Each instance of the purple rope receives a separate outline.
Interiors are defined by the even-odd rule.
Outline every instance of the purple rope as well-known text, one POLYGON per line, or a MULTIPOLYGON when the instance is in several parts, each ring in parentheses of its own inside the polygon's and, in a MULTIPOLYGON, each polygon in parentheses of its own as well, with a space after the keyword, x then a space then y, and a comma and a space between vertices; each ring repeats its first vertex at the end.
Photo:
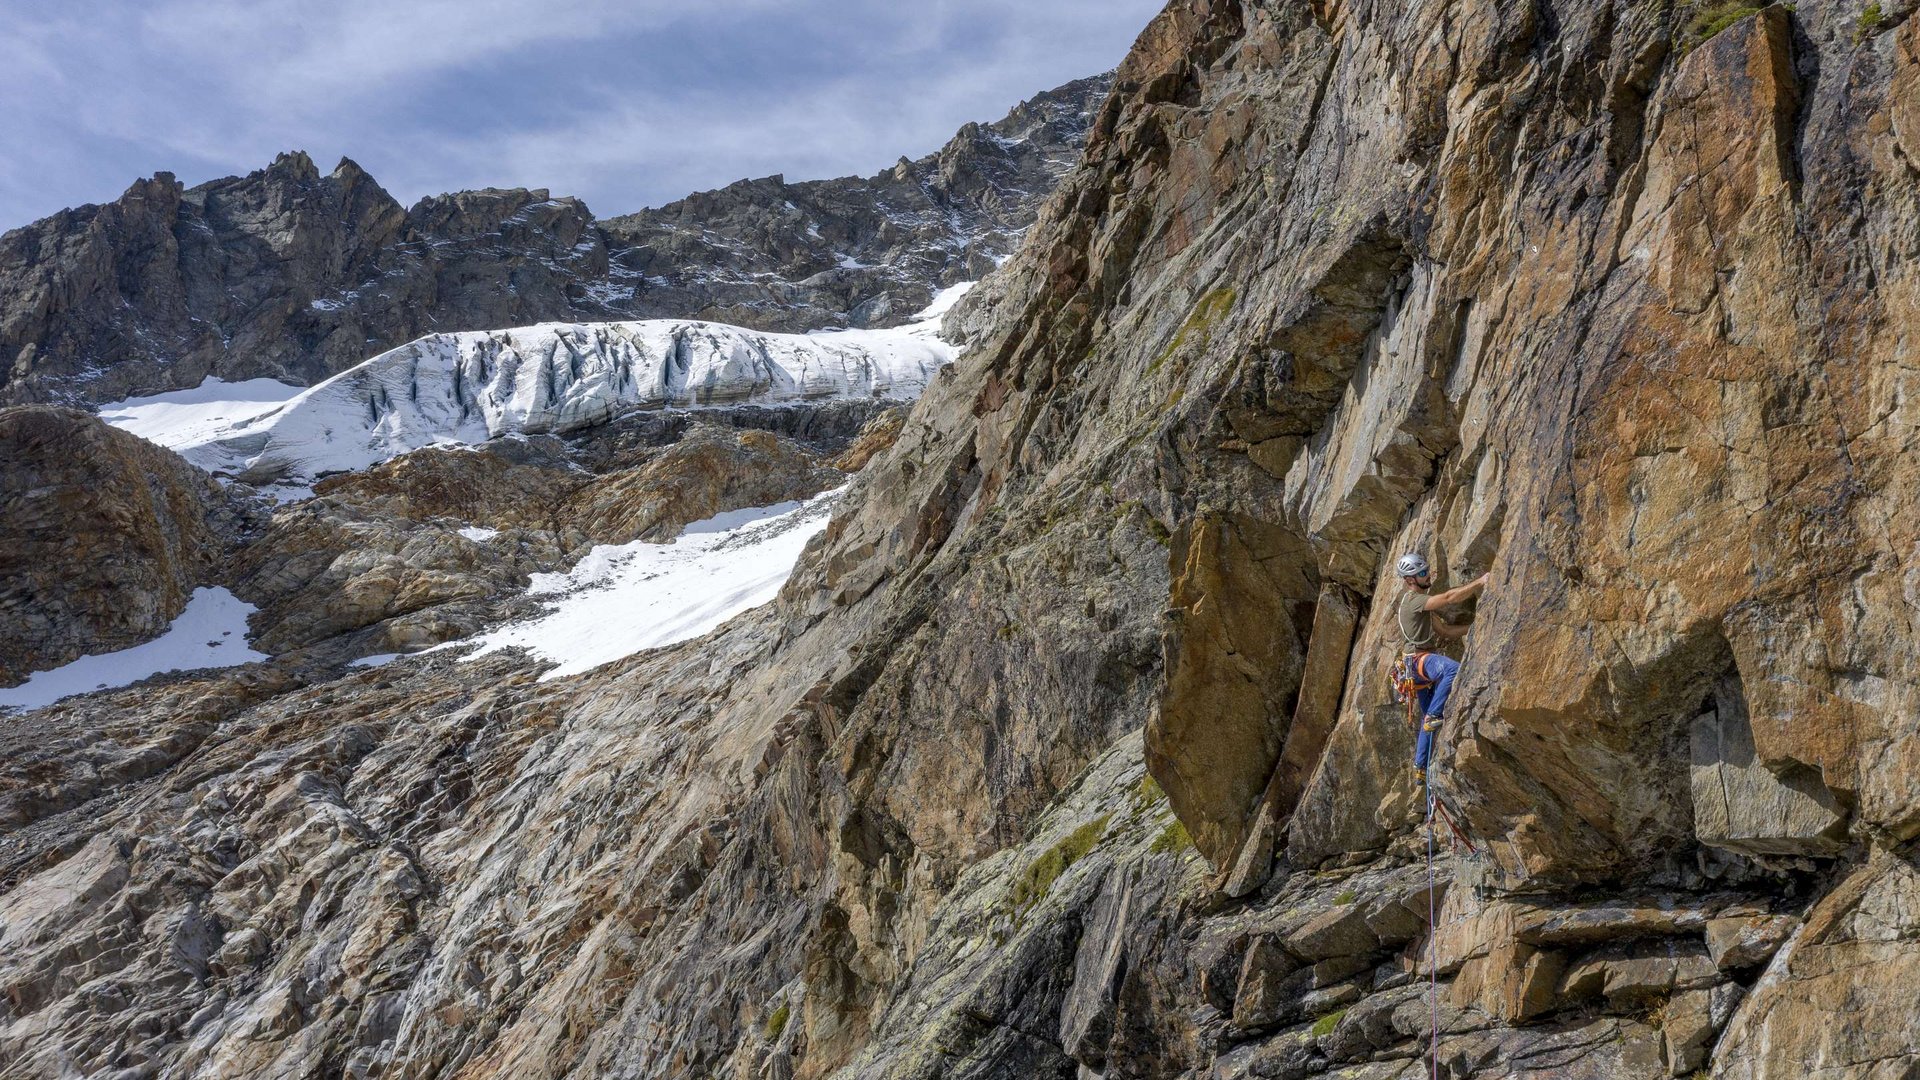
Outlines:
POLYGON ((1434 796, 1429 776, 1423 770, 1427 799, 1427 867, 1429 875, 1429 943, 1431 1034, 1431 1073, 1433 1080, 1439 1080, 1437 988, 1437 949, 1436 880, 1434 864, 1434 796))

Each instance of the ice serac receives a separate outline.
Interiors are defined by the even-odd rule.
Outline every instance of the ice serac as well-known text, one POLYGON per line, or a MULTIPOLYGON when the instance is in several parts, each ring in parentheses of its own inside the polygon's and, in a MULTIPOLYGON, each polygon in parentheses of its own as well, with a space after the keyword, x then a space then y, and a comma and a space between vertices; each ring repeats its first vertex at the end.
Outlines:
POLYGON ((473 444, 504 435, 564 433, 602 425, 631 410, 876 399, 911 401, 955 354, 930 324, 894 330, 781 335, 710 323, 644 321, 631 323, 547 324, 495 331, 430 336, 378 356, 269 410, 218 429, 195 428, 179 449, 205 468, 230 470, 255 481, 359 470, 409 451, 436 444, 473 444))
POLYGON ((526 657, 412 658, 330 679, 295 665, 104 695, 0 729, 0 795, 15 826, 0 843, 0 1074, 641 1076, 864 1080, 1251 1078, 1618 1080, 1894 1080, 1920 1070, 1920 904, 1914 899, 1920 819, 1920 635, 1912 616, 1920 504, 1909 497, 1920 423, 1911 332, 1920 303, 1920 21, 1909 6, 1816 0, 1759 8, 1617 2, 1175 0, 1140 35, 1063 183, 1017 253, 950 316, 976 345, 930 386, 851 486, 775 601, 693 640, 548 682, 526 657), (1489 569, 1430 780, 1476 851, 1426 832, 1407 719, 1379 677, 1397 647, 1390 555, 1423 549, 1449 584, 1489 569))

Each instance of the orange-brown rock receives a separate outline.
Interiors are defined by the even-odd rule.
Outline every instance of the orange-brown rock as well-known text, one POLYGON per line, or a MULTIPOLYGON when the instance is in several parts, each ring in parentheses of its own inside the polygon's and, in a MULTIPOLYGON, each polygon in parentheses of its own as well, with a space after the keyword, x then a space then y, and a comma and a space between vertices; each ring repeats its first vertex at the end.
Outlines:
POLYGON ((126 648, 160 634, 183 608, 195 587, 220 578, 222 556, 243 528, 246 516, 240 501, 177 455, 77 411, 40 406, 0 409, 0 684, 15 684, 34 671, 52 668, 83 655, 126 648))
POLYGON ((254 623, 256 645, 275 653, 308 646, 342 634, 376 628, 362 652, 409 651, 468 635, 513 610, 532 573, 565 569, 592 545, 671 540, 686 524, 729 510, 805 499, 844 482, 844 474, 820 463, 819 455, 772 431, 699 425, 672 444, 617 453, 595 473, 574 460, 579 454, 558 439, 500 440, 475 448, 419 450, 361 473, 329 478, 316 485, 316 498, 278 512, 262 536, 246 547, 231 570, 239 594, 262 608, 254 623))

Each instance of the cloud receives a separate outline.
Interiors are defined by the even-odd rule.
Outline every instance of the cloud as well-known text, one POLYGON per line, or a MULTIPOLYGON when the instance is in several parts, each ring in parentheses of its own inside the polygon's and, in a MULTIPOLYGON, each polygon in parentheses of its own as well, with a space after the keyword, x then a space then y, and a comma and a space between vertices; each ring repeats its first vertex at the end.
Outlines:
POLYGON ((17 225, 76 202, 110 200, 135 178, 165 168, 190 183, 262 167, 281 149, 306 148, 325 168, 336 155, 354 156, 403 201, 468 186, 538 186, 585 197, 600 214, 620 213, 748 176, 784 172, 791 178, 867 173, 932 150, 967 120, 991 120, 1031 93, 1113 66, 1159 5, 1158 0, 920 0, 650 0, 622 3, 597 0, 342 0, 323 6, 296 0, 114 0, 88 5, 84 18, 54 0, 12 0, 26 5, 0 44, 0 93, 19 116, 17 136, 0 145, 0 225, 17 225))

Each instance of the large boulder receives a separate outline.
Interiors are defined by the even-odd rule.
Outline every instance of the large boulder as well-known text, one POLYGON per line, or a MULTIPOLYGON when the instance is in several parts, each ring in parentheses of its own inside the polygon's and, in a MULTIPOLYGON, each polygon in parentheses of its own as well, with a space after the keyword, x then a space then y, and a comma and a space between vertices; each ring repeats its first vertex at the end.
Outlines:
POLYGON ((0 409, 0 685, 14 685, 34 671, 52 668, 83 655, 130 647, 161 633, 184 608, 195 587, 218 578, 222 554, 245 520, 243 509, 217 482, 175 454, 78 411, 40 406, 0 409))

